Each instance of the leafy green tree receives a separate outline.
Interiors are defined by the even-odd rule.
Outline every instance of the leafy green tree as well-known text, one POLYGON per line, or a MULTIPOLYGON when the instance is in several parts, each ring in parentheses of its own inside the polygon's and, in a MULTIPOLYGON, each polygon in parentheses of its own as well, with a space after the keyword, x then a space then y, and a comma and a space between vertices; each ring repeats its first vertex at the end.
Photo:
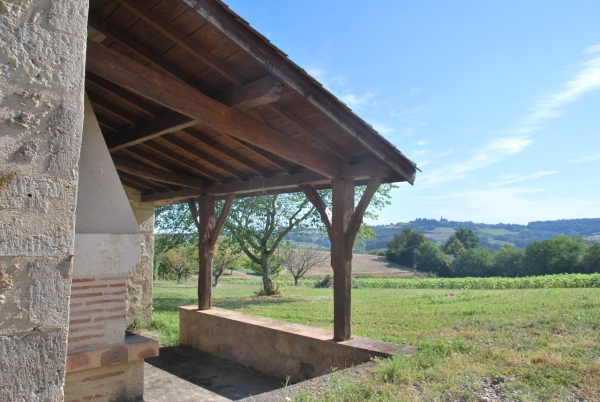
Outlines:
POLYGON ((453 261, 450 268, 453 277, 487 277, 493 275, 493 257, 489 250, 482 248, 474 248, 466 250, 458 255, 453 261))
POLYGON ((456 256, 462 252, 466 250, 462 242, 456 238, 451 241, 447 242, 445 246, 444 247, 444 251, 448 254, 450 254, 456 256))
POLYGON ((241 264, 242 256, 238 247, 233 243, 231 239, 220 237, 217 241, 215 248, 215 255, 213 261, 213 270, 212 275, 214 279, 213 287, 217 287, 219 279, 227 268, 232 270, 236 268, 241 264))
POLYGON ((499 251, 494 256, 494 263, 493 261, 494 269, 494 275, 501 276, 514 277, 525 276, 523 261, 525 250, 516 248, 510 245, 503 245, 499 251))
POLYGON ((527 275, 540 275, 581 272, 585 269, 582 264, 586 246, 582 238, 574 238, 562 235, 553 239, 534 242, 527 246, 525 250, 525 256, 523 261, 525 271, 527 275))
POLYGON ((189 242, 185 235, 177 233, 176 234, 164 233, 158 233, 154 235, 154 270, 153 279, 165 279, 165 267, 161 267, 162 262, 160 257, 169 250, 183 245, 189 242))
POLYGON ((600 273, 600 242, 595 242, 588 247, 583 258, 582 265, 582 271, 585 273, 600 273))
POLYGON ((448 248, 453 243, 457 240, 463 245, 466 250, 473 249, 479 247, 480 243, 480 238, 470 229, 462 227, 456 230, 454 234, 452 234, 445 244, 444 249, 447 253, 456 255, 457 253, 450 252, 448 248))
POLYGON ((386 253, 386 258, 390 261, 409 267, 413 267, 415 260, 417 247, 418 247, 422 244, 427 242, 427 238, 420 232, 405 227, 400 233, 395 234, 393 238, 388 243, 388 249, 386 253))
POLYGON ((162 254, 160 258, 166 274, 167 278, 177 277, 177 283, 181 283, 183 277, 187 279, 189 273, 193 272, 194 266, 197 266, 197 252, 194 246, 187 244, 185 244, 169 250, 162 254))
POLYGON ((450 276, 449 263, 448 259, 444 255, 441 249, 434 243, 428 241, 419 245, 416 250, 417 269, 421 271, 434 273, 442 277, 446 277, 450 276))
POLYGON ((238 244, 244 254, 253 262, 255 266, 259 266, 262 277, 264 294, 269 295, 275 294, 276 290, 272 280, 272 257, 287 234, 295 227, 299 227, 315 221, 315 209, 302 193, 291 193, 293 194, 272 195, 239 199, 234 202, 224 228, 229 232, 238 244))

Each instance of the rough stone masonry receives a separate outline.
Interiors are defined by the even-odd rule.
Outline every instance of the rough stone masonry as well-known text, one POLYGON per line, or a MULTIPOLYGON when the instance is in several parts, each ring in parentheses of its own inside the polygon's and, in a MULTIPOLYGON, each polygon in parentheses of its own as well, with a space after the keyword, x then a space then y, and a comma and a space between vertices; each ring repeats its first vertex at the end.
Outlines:
POLYGON ((0 0, 0 368, 0 401, 63 401, 70 288, 73 255, 78 168, 83 118, 84 73, 88 3, 84 0, 0 0))

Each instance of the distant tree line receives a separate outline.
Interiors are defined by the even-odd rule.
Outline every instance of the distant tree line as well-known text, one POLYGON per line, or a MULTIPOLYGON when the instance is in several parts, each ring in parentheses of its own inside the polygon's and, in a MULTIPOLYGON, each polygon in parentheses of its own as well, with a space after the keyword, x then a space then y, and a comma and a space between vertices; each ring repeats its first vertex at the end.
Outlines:
POLYGON ((386 257, 390 261, 444 277, 490 277, 495 276, 516 277, 568 273, 600 273, 600 243, 587 243, 583 238, 561 235, 551 239, 532 242, 522 250, 506 244, 495 252, 481 246, 481 239, 470 229, 462 227, 457 229, 444 245, 440 246, 428 241, 423 234, 410 228, 406 228, 392 238, 388 243, 386 257))

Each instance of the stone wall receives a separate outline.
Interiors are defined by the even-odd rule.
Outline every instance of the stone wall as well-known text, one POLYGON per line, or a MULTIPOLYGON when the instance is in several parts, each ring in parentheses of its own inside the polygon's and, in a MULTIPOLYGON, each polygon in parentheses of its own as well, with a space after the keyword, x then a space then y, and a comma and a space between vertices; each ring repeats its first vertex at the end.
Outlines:
POLYGON ((0 401, 62 401, 65 375, 70 286, 74 248, 75 216, 79 158, 83 118, 84 73, 88 3, 84 0, 8 0, 0 2, 0 365, 0 401))
POLYGON ((137 320, 144 322, 151 320, 152 316, 152 296, 153 274, 154 242, 154 205, 141 202, 141 195, 139 191, 126 187, 124 187, 126 193, 137 221, 139 225, 140 231, 144 236, 140 259, 138 263, 129 271, 127 283, 127 323, 128 325, 137 320))
POLYGON ((330 373, 335 369, 343 369, 366 362, 375 357, 387 357, 391 355, 413 354, 417 351, 414 347, 358 337, 344 342, 332 341, 333 333, 328 330, 290 323, 262 317, 258 317, 218 308, 207 310, 197 310, 197 306, 179 307, 180 321, 180 345, 195 348, 220 358, 235 362, 286 381, 297 382, 330 373))

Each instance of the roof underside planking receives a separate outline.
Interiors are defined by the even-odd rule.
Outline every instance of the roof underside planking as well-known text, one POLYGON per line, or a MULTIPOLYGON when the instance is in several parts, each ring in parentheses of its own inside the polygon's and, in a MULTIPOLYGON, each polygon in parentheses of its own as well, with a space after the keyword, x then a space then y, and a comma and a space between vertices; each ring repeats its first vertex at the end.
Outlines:
POLYGON ((144 201, 160 204, 174 203, 202 195, 213 195, 221 199, 231 192, 243 196, 301 191, 299 186, 309 184, 317 188, 329 188, 333 177, 355 178, 357 184, 364 184, 371 176, 382 176, 384 182, 414 182, 416 165, 407 158, 244 21, 219 0, 90 0, 88 52, 86 67, 86 90, 123 184, 142 191, 144 201))

